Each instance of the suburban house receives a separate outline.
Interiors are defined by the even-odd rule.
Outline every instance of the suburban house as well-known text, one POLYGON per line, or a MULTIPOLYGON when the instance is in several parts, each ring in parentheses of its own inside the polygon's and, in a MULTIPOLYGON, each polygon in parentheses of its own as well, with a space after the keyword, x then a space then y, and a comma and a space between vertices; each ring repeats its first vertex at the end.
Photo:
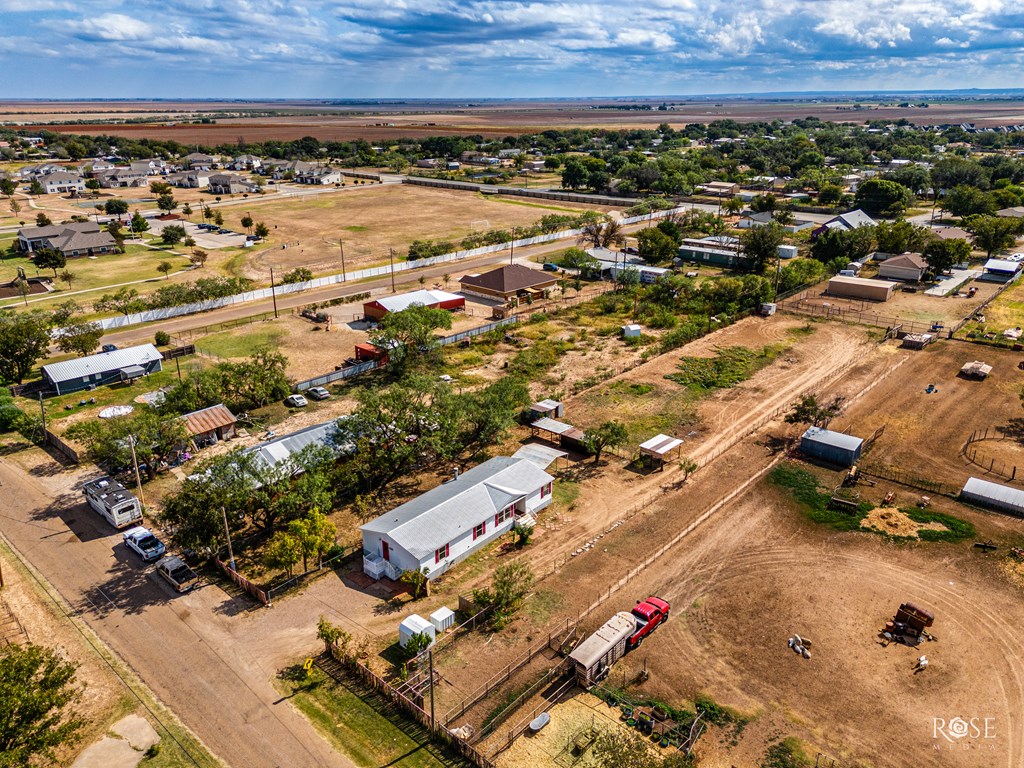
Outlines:
POLYGON ((187 155, 181 159, 181 163, 182 167, 190 170, 204 170, 208 171, 218 167, 217 159, 212 156, 198 152, 194 152, 187 155))
POLYGON ((727 236, 710 236, 704 238, 696 239, 688 238, 683 240, 678 250, 677 259, 681 262, 689 262, 734 268, 739 268, 744 265, 746 259, 739 241, 735 238, 727 236))
POLYGON ((532 172, 543 172, 546 168, 544 160, 529 160, 522 163, 522 170, 532 172))
POLYGON ((421 168, 426 168, 431 169, 439 167, 440 161, 436 158, 421 158, 416 161, 415 166, 421 168))
POLYGON ((364 572, 373 578, 385 576, 396 581, 406 570, 419 570, 432 579, 440 575, 455 564, 511 529, 517 522, 530 528, 534 523, 534 514, 550 504, 552 499, 553 477, 532 460, 498 456, 474 468, 361 526, 364 556, 364 572))
POLYGON ((23 252, 32 252, 39 248, 53 248, 61 252, 65 257, 86 256, 116 252, 117 248, 116 242, 111 234, 94 222, 75 222, 65 224, 28 227, 18 231, 18 248, 23 252))
POLYGON ((862 226, 873 226, 877 223, 860 209, 855 210, 842 214, 831 219, 812 231, 811 236, 812 240, 816 239, 829 230, 835 230, 850 231, 862 226))
POLYGON ((209 191, 214 195, 236 194, 255 191, 256 185, 250 181, 234 174, 214 174, 209 176, 208 183, 209 191))
POLYGON ((84 179, 76 174, 69 173, 65 171, 59 171, 38 177, 38 181, 42 186, 45 194, 76 193, 80 193, 84 192, 86 188, 84 179))
POLYGON ((163 161, 153 160, 142 160, 140 161, 133 161, 129 163, 129 169, 141 173, 148 175, 152 175, 159 174, 163 167, 163 161))
POLYGON ((268 170, 273 178, 277 180, 283 179, 287 176, 295 176, 313 170, 316 166, 312 163, 300 160, 288 161, 277 160, 273 161, 268 160, 264 165, 264 169, 268 170))
POLYGON ((480 274, 469 274, 461 278, 460 283, 462 292, 469 294, 506 302, 528 297, 539 298, 548 290, 556 285, 558 278, 550 273, 532 269, 521 265, 506 265, 492 271, 480 274))
POLYGON ((145 344, 45 365, 41 369, 45 379, 59 395, 123 381, 130 381, 151 373, 162 370, 162 354, 151 344, 145 344))
POLYGON ((287 468, 294 462, 292 458, 310 446, 318 446, 331 449, 338 458, 353 453, 355 449, 351 443, 346 443, 339 438, 338 418, 326 422, 309 426, 291 433, 274 437, 269 440, 246 449, 245 452, 254 456, 255 463, 264 469, 287 468))
POLYGON ((671 273, 670 269, 649 266, 640 257, 610 250, 606 248, 598 247, 587 249, 586 253, 598 261, 601 276, 616 280, 623 271, 632 270, 638 273, 641 284, 651 284, 664 275, 671 273))
POLYGON ((402 311, 412 306, 417 305, 454 311, 465 308, 465 298, 459 295, 437 290, 418 290, 412 292, 384 297, 363 303, 364 317, 368 320, 379 320, 389 313, 402 311))
POLYGON ((889 279, 910 282, 920 282, 928 266, 922 255, 917 253, 908 252, 897 256, 893 256, 881 262, 878 272, 878 277, 882 279, 889 279))
POLYGON ((96 177, 99 182, 101 187, 108 188, 140 187, 148 185, 148 173, 127 168, 115 168, 99 173, 96 177))
POLYGON ((14 175, 24 180, 34 180, 53 173, 63 172, 67 170, 62 166, 51 163, 43 163, 45 164, 28 165, 21 168, 14 172, 14 175))
POLYGON ((327 185, 340 183, 342 179, 341 172, 330 167, 326 166, 317 166, 312 169, 300 173, 296 173, 294 180, 298 183, 316 185, 327 185))
POLYGON ((166 177, 166 181, 174 186, 184 188, 193 188, 200 189, 208 186, 212 173, 208 171, 184 171, 171 174, 166 177))
POLYGON ((236 436, 236 418, 224 404, 219 404, 186 414, 181 417, 192 440, 200 447, 220 441, 232 439, 236 436))
POLYGON ((249 154, 237 156, 228 166, 229 169, 239 171, 251 171, 260 169, 263 164, 262 158, 249 154))

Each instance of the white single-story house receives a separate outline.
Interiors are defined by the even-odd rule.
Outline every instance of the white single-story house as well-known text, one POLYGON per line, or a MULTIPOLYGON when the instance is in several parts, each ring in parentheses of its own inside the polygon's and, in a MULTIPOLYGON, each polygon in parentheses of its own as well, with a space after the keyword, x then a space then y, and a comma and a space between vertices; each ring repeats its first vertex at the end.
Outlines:
POLYGON ((363 540, 364 572, 374 578, 386 577, 396 580, 407 570, 420 570, 432 579, 499 536, 510 531, 515 523, 533 527, 533 514, 549 505, 552 499, 553 477, 531 460, 500 456, 491 459, 361 526, 363 540))

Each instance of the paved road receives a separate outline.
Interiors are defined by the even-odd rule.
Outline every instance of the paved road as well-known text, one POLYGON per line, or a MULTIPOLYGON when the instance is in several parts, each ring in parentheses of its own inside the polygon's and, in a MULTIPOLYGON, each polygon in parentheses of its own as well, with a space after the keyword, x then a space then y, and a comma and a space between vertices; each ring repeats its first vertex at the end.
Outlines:
POLYGON ((206 585, 187 595, 177 595, 122 545, 118 534, 86 506, 78 490, 83 471, 59 471, 55 463, 30 475, 5 457, 0 460, 0 529, 22 555, 30 561, 113 650, 125 660, 168 707, 229 765, 248 768, 351 768, 351 762, 334 751, 276 691, 271 683, 282 663, 317 648, 313 634, 320 607, 305 609, 297 602, 276 615, 277 608, 250 613, 250 600, 232 597, 215 585, 206 585))

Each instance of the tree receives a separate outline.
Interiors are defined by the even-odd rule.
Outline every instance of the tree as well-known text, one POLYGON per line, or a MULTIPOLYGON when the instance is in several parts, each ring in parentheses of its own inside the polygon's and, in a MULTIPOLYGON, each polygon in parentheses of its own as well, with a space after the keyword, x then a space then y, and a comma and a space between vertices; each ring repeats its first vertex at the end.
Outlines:
POLYGON ((64 268, 67 264, 66 258, 62 252, 54 248, 48 247, 38 248, 34 253, 33 260, 36 267, 43 269, 52 269, 55 279, 57 276, 57 270, 64 268))
POLYGON ((516 377, 508 376, 499 379, 486 387, 468 392, 459 398, 459 407, 464 424, 461 440, 466 447, 483 447, 497 443, 514 426, 517 415, 530 402, 528 386, 525 382, 516 377))
POLYGON ((351 640, 351 635, 339 626, 333 624, 323 615, 321 615, 318 622, 317 629, 317 638, 323 642, 325 646, 325 652, 329 652, 333 649, 339 649, 344 653, 351 640))
POLYGON ((139 211, 136 211, 131 220, 131 230, 136 236, 150 229, 149 223, 142 215, 139 211))
POLYGON ((635 732, 619 728, 613 728, 603 732, 594 743, 594 754, 597 760, 597 764, 603 768, 648 768, 659 763, 643 738, 635 732))
POLYGON ((91 354, 96 350, 104 333, 103 327, 97 322, 88 322, 81 321, 63 325, 61 334, 56 341, 58 348, 65 353, 75 353, 81 357, 91 354))
POLYGON ((39 212, 36 217, 36 225, 40 227, 50 226, 52 225, 52 221, 45 212, 39 212))
POLYGON ((245 214, 241 219, 240 223, 242 227, 246 229, 247 232, 251 233, 254 222, 252 218, 249 214, 245 214))
POLYGON ((189 204, 185 203, 182 207, 182 213, 187 219, 193 214, 193 210, 189 204))
POLYGON ((452 323, 451 314, 447 310, 415 304, 400 312, 390 312, 383 317, 376 328, 370 335, 370 342, 388 350, 390 362, 397 367, 403 367, 432 349, 435 342, 434 331, 440 329, 450 329, 452 323))
POLYGON ((940 207, 955 216, 962 217, 979 214, 991 214, 994 210, 994 206, 990 197, 984 192, 972 186, 961 185, 949 190, 941 199, 940 207))
POLYGON ((595 455, 595 464, 600 463, 601 454, 607 448, 615 448, 625 444, 628 439, 628 432, 625 426, 617 421, 607 421, 593 429, 587 430, 584 436, 583 444, 586 449, 595 455))
POLYGON ((956 238, 947 240, 936 239, 931 242, 924 248, 923 255, 929 266, 937 276, 949 271, 956 264, 969 261, 972 249, 965 239, 956 238))
POLYGON ((573 156, 566 159, 563 168, 561 175, 561 183, 564 188, 573 189, 580 189, 588 187, 590 174, 581 158, 573 156))
POLYGON ((269 237, 270 231, 269 227, 263 222, 259 222, 255 224, 254 233, 257 237, 261 239, 265 239, 269 237))
POLYGON ((972 234, 975 247, 985 251, 988 257, 1000 250, 1012 247, 1015 243, 1021 227, 1019 220, 990 216, 973 216, 964 221, 965 228, 972 234))
POLYGON ((196 242, 191 236, 185 236, 182 241, 182 245, 190 249, 194 253, 196 242))
POLYGON ((53 650, 32 644, 23 646, 9 645, 0 650, 0 700, 3 704, 0 714, 0 765, 15 767, 38 764, 38 760, 53 761, 58 748, 76 742, 85 723, 70 707, 79 700, 81 692, 76 685, 76 666, 65 660, 53 650))
POLYGON ((72 287, 73 281, 77 279, 77 274, 72 272, 68 270, 64 270, 59 274, 59 279, 67 283, 69 291, 72 287))
POLYGON ((113 294, 104 294, 93 306, 97 312, 115 311, 127 316, 133 313, 145 310, 146 306, 136 289, 123 287, 113 294))
POLYGON ((797 424, 807 424, 815 427, 824 428, 844 410, 845 397, 837 396, 827 402, 819 401, 816 395, 810 394, 802 397, 793 407, 789 414, 785 418, 786 423, 797 424))
POLYGON ((789 207, 784 207, 776 210, 773 215, 774 222, 782 226, 786 226, 792 224, 795 219, 793 212, 789 207))
POLYGON ((101 187, 99 180, 95 179, 87 179, 85 183, 86 188, 96 193, 101 187))
POLYGON ((689 457, 682 457, 679 461, 679 467, 683 474, 683 482, 685 483, 689 476, 699 468, 698 462, 689 457))
POLYGON ((565 268, 578 270, 580 274, 586 277, 590 277, 597 273, 600 267, 600 262, 585 251, 579 248, 570 248, 565 251, 561 260, 561 265, 565 268))
POLYGON ((619 221, 614 219, 602 220, 597 219, 586 222, 582 228, 579 238, 580 243, 589 243, 594 247, 613 248, 622 244, 626 238, 619 221))
POLYGON ((129 205, 126 200, 119 198, 111 198, 104 203, 104 210, 106 214, 111 215, 120 216, 128 213, 129 209, 129 205))
POLYGON ((41 310, 17 313, 12 310, 0 310, 0 380, 20 384, 32 370, 38 360, 44 356, 50 343, 51 317, 41 310))
POLYGON ((5 178, 0 178, 0 191, 4 196, 11 197, 17 189, 17 184, 12 179, 4 177, 5 178))
POLYGON ((269 346, 260 346, 245 361, 224 363, 218 366, 221 374, 224 397, 236 404, 242 406, 262 407, 273 401, 286 397, 291 390, 287 374, 288 361, 286 357, 269 346))
POLYGON ((157 207, 168 214, 178 207, 178 203, 172 194, 168 193, 159 195, 157 202, 157 207))
POLYGON ((638 252, 645 262, 652 265, 668 261, 675 257, 678 249, 677 243, 659 227, 651 227, 642 230, 636 235, 638 244, 638 252))
POLYGON ((328 518, 317 510, 313 508, 304 517, 293 520, 289 523, 288 532, 298 542, 302 559, 304 571, 308 570, 307 563, 308 559, 315 559, 319 568, 322 564, 323 557, 335 544, 337 533, 337 528, 328 518))
POLYGON ((174 270, 174 266, 171 262, 167 261, 161 261, 157 266, 157 271, 161 273, 165 276, 165 279, 169 279, 169 273, 174 270))
POLYGON ((179 225, 170 225, 163 228, 161 235, 162 242, 172 247, 178 244, 187 236, 185 228, 179 225))
POLYGON ((15 217, 19 214, 21 209, 20 205, 17 200, 13 197, 9 197, 9 208, 12 213, 15 217))
POLYGON ((726 213, 733 215, 740 213, 744 207, 743 201, 737 197, 732 197, 725 201, 722 206, 726 213))
POLYGON ((490 587, 473 591, 473 599, 476 604, 491 609, 491 614, 489 620, 492 627, 498 629, 504 627, 518 611, 534 583, 534 575, 528 563, 523 561, 517 561, 502 565, 495 569, 490 587))
POLYGON ((818 190, 818 201, 820 205, 829 206, 834 206, 839 204, 843 200, 844 196, 843 190, 840 186, 833 184, 825 184, 818 190))
POLYGON ((281 282, 285 284, 295 283, 308 281, 313 279, 313 275, 312 271, 304 267, 298 267, 282 275, 281 282))
POLYGON ((903 219, 892 222, 883 221, 876 224, 874 232, 878 250, 888 254, 900 254, 910 251, 919 252, 924 246, 928 238, 928 231, 903 219))
POLYGON ((160 466, 183 445, 187 443, 189 435, 184 422, 180 418, 170 417, 148 408, 128 415, 109 419, 79 422, 69 427, 66 433, 69 437, 85 445, 87 454, 94 463, 103 464, 115 469, 132 466, 132 442, 139 465, 145 465, 145 472, 150 480, 155 479, 160 466))
POLYGON ((203 267, 208 259, 208 252, 201 250, 197 250, 192 253, 190 260, 193 264, 199 268, 203 267))
POLYGON ((42 195, 46 193, 42 185, 38 179, 33 179, 29 187, 29 193, 32 195, 42 195))
POLYGON ((214 214, 213 220, 216 225, 222 227, 224 223, 224 218, 222 213, 219 209, 214 214))
POLYGON ((412 590, 412 600, 418 599, 425 594, 429 595, 429 580, 427 576, 427 569, 425 566, 420 570, 407 570, 403 572, 400 578, 401 582, 409 586, 412 590))
POLYGON ((778 253, 779 246, 783 244, 783 228, 773 221, 768 225, 750 228, 744 231, 740 238, 750 271, 756 274, 763 273, 768 263, 779 258, 778 253))
POLYGON ((150 190, 152 194, 159 195, 164 195, 172 192, 172 188, 170 184, 160 181, 154 181, 150 183, 150 190))
POLYGON ((879 214, 885 216, 897 216, 904 212, 910 204, 911 198, 910 190, 896 182, 876 177, 872 177, 860 183, 855 196, 856 205, 869 214, 879 214))
POLYGON ((271 569, 284 570, 290 578, 293 573, 293 568, 302 558, 302 548, 297 538, 287 532, 279 531, 270 539, 263 553, 264 564, 271 569))

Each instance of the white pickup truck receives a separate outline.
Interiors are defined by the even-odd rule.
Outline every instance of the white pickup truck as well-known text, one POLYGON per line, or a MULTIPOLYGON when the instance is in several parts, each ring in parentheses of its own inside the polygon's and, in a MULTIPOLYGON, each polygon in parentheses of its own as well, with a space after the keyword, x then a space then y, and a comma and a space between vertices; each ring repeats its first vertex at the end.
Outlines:
POLYGON ((142 526, 137 526, 123 532, 123 539, 127 547, 134 551, 146 562, 157 560, 165 554, 165 546, 149 529, 142 526))

